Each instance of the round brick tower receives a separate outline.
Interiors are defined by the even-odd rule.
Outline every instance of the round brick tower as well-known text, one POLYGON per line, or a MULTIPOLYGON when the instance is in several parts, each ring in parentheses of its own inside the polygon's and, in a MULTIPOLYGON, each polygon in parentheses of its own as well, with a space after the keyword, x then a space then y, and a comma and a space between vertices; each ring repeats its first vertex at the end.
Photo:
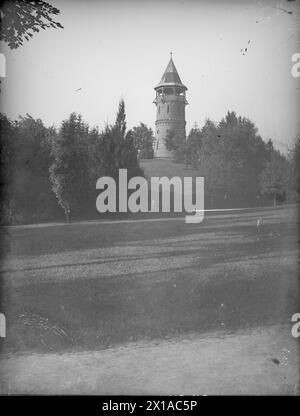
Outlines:
POLYGON ((157 158, 172 158, 172 152, 166 148, 165 141, 167 134, 171 131, 178 134, 185 140, 186 136, 185 127, 186 123, 185 118, 185 107, 187 103, 186 98, 186 93, 187 87, 182 83, 175 66, 171 54, 171 58, 159 84, 155 87, 156 95, 154 102, 157 108, 155 127, 155 141, 154 156, 157 158))

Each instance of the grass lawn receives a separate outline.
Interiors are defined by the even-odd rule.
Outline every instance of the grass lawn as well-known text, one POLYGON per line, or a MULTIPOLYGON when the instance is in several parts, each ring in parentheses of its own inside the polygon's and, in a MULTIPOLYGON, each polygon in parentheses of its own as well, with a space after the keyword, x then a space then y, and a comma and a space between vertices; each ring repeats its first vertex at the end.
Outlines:
POLYGON ((167 339, 173 336, 219 330, 229 333, 249 327, 289 322, 292 314, 298 310, 297 261, 297 221, 295 207, 274 209, 219 215, 208 215, 201 224, 186 225, 181 217, 171 220, 107 223, 91 222, 43 227, 6 227, 6 247, 10 246, 2 263, 3 290, 2 303, 7 319, 7 339, 2 343, 4 352, 24 352, 75 351, 103 349, 128 342, 155 339, 167 339), (257 216, 262 216, 262 227, 258 235, 256 228, 257 216))
POLYGON ((298 390, 298 341, 291 336, 291 315, 299 311, 297 210, 293 207, 210 214, 199 224, 187 224, 179 217, 132 221, 95 221, 70 224, 46 224, 5 228, 1 246, 5 254, 1 265, 2 285, 2 307, 7 319, 7 336, 2 342, 0 390, 3 394, 295 394, 298 390), (259 233, 256 226, 257 217, 263 218, 259 233))

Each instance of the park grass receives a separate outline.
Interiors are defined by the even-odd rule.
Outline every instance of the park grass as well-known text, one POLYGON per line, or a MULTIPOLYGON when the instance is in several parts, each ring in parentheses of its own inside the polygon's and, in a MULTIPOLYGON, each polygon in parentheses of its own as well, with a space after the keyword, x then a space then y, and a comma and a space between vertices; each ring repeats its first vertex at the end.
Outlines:
POLYGON ((220 329, 230 333, 242 328, 288 322, 298 306, 297 277, 297 219, 293 207, 284 209, 256 211, 207 217, 203 223, 191 226, 184 223, 183 219, 168 221, 102 223, 96 222, 40 227, 14 227, 5 229, 11 246, 2 263, 3 287, 3 305, 8 321, 8 335, 3 347, 5 352, 16 351, 75 351, 103 349, 133 341, 161 339, 192 333, 203 333, 220 329), (257 214, 263 218, 263 228, 257 233, 256 224, 257 214))

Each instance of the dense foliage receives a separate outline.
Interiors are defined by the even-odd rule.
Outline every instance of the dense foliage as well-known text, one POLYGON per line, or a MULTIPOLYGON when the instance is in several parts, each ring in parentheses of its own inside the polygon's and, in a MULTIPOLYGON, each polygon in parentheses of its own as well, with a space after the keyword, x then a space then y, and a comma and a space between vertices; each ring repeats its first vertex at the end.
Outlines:
POLYGON ((266 203, 271 197, 275 205, 277 201, 283 201, 288 197, 296 199, 296 181, 292 166, 296 165, 297 152, 296 147, 287 158, 274 148, 271 140, 265 143, 259 135, 256 127, 249 119, 237 116, 234 112, 230 112, 217 124, 208 119, 200 130, 197 126, 191 130, 185 142, 171 131, 166 139, 166 145, 169 150, 173 150, 175 161, 183 162, 194 167, 200 176, 205 176, 205 193, 206 205, 213 207, 230 207, 248 205, 257 205, 266 203))
POLYGON ((3 2, 0 10, 1 14, 0 27, 0 40, 6 42, 11 49, 17 48, 23 44, 25 40, 28 41, 33 37, 34 33, 38 32, 42 29, 44 30, 48 28, 64 28, 61 24, 53 19, 52 15, 58 15, 60 11, 47 2, 40 0, 13 0, 3 2))
POLYGON ((132 135, 135 147, 138 150, 139 158, 144 159, 149 159, 153 158, 154 154, 153 145, 154 147, 154 136, 153 131, 152 129, 147 127, 144 123, 140 123, 140 125, 132 128, 132 135))
POLYGON ((95 185, 98 178, 103 175, 111 176, 117 179, 119 168, 126 168, 128 172, 128 178, 139 175, 144 175, 138 164, 137 153, 131 131, 126 131, 125 110, 124 102, 121 100, 115 124, 106 126, 102 133, 95 128, 90 128, 82 119, 81 115, 72 113, 67 120, 63 121, 58 131, 53 128, 46 128, 40 119, 35 120, 30 116, 22 117, 17 121, 12 121, 2 114, 0 119, 1 139, 1 158, 2 198, 1 212, 2 221, 12 223, 32 222, 50 220, 61 217, 63 212, 67 221, 73 218, 95 217, 97 213, 95 208, 96 192, 95 185))
MULTIPOLYGON (((112 125, 108 125, 101 131, 97 128, 91 128, 83 120, 80 114, 73 113, 62 123, 58 130, 53 127, 46 127, 40 119, 35 119, 28 115, 21 117, 16 121, 9 120, 4 114, 0 115, 1 143, 1 184, 2 198, 1 211, 2 223, 16 223, 49 221, 65 217, 67 221, 78 218, 94 218, 98 216, 95 205, 97 191, 94 187, 99 176, 111 176, 118 180, 118 172, 120 168, 127 168, 128 178, 143 175, 137 158, 153 158, 153 131, 142 123, 131 130, 126 129, 125 103, 121 100, 115 121, 112 125)), ((298 138, 294 146, 286 156, 274 148, 271 140, 266 142, 260 137, 254 124, 249 120, 238 116, 234 113, 227 113, 226 117, 217 123, 207 120, 202 128, 194 127, 185 140, 170 132, 166 145, 173 150, 175 160, 191 167, 201 176, 205 177, 205 207, 227 207, 260 205, 299 200, 300 139, 298 138)))

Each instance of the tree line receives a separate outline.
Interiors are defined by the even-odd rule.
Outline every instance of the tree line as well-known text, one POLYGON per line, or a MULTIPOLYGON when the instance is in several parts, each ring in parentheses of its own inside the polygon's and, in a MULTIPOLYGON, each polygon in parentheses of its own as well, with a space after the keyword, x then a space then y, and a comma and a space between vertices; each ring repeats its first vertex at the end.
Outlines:
POLYGON ((272 202, 275 207, 278 202, 291 201, 299 201, 299 172, 300 162, 299 158, 300 142, 299 136, 286 156, 275 149, 271 139, 266 142, 261 138, 254 123, 245 117, 237 116, 235 112, 229 112, 218 124, 208 119, 200 130, 197 126, 191 129, 186 140, 181 137, 173 131, 169 131, 165 141, 167 148, 173 152, 175 161, 190 165, 196 170, 198 175, 205 177, 205 207, 227 207, 265 205, 272 202))
POLYGON ((3 223, 17 223, 47 221, 59 219, 64 215, 67 221, 80 218, 92 218, 96 216, 95 202, 97 197, 95 186, 97 179, 101 176, 110 176, 117 179, 119 168, 126 168, 128 172, 128 178, 135 176, 143 176, 143 172, 139 165, 138 158, 139 153, 145 158, 153 157, 153 131, 142 123, 131 130, 127 130, 126 126, 125 103, 121 100, 115 121, 112 125, 108 125, 101 131, 97 128, 91 127, 83 120, 81 115, 76 113, 70 114, 69 118, 63 121, 59 129, 46 127, 40 119, 35 119, 28 115, 21 117, 16 121, 9 120, 5 114, 0 114, 1 144, 1 218, 3 223))
MULTIPOLYGON (((4 114, 0 114, 1 144, 1 222, 10 224, 32 222, 50 221, 64 218, 68 221, 75 219, 94 218, 98 216, 95 205, 97 194, 95 187, 97 179, 101 176, 112 176, 117 182, 119 169, 127 168, 128 178, 145 175, 139 164, 139 159, 152 158, 154 138, 152 129, 142 123, 128 131, 126 124, 125 103, 120 101, 115 122, 101 129, 88 126, 80 114, 72 113, 58 128, 46 127, 41 119, 34 119, 29 114, 13 122, 4 114)), ((165 140, 168 148, 174 152, 174 162, 184 163, 205 178, 205 207, 221 207, 248 206, 299 200, 299 153, 300 149, 299 138, 288 154, 284 155, 274 148, 272 141, 264 142, 259 135, 255 126, 250 120, 238 116, 233 112, 229 112, 218 124, 207 119, 202 129, 195 127, 191 129, 186 140, 170 130, 165 140)))

